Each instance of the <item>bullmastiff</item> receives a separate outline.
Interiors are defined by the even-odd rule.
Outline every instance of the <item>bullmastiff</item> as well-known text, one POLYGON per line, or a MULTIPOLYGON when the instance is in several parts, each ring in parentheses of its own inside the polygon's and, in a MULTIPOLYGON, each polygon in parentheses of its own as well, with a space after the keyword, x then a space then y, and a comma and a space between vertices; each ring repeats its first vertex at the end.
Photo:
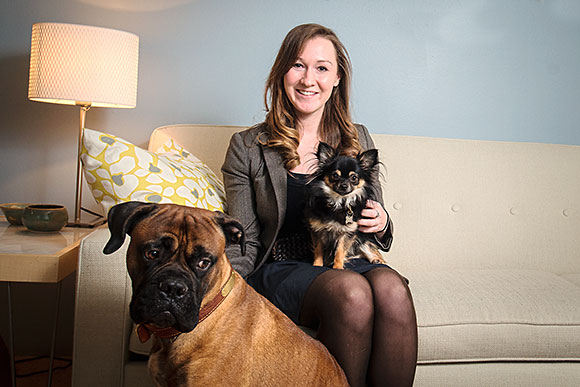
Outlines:
POLYGON ((349 386, 341 368, 323 345, 303 332, 288 318, 268 301, 252 289, 232 267, 225 254, 225 246, 239 243, 244 250, 244 235, 241 223, 223 213, 176 205, 128 202, 113 206, 108 215, 108 225, 111 235, 104 249, 106 255, 121 248, 127 234, 131 236, 126 258, 133 291, 129 313, 136 324, 139 338, 143 341, 153 335, 154 341, 148 364, 149 371, 155 383, 162 386, 349 386))

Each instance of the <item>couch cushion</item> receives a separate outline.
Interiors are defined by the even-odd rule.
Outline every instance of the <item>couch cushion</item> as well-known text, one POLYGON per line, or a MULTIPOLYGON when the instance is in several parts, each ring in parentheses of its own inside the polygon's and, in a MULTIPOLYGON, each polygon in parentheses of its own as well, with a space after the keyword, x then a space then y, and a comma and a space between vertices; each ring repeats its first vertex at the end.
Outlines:
POLYGON ((562 274, 561 277, 573 283, 578 286, 580 286, 580 273, 568 273, 566 274, 562 274))
POLYGON ((395 239, 387 257, 390 264, 404 274, 411 271, 471 269, 530 269, 557 273, 580 272, 580 240, 578 234, 580 220, 580 146, 426 138, 391 135, 374 135, 375 144, 380 150, 380 159, 386 168, 383 189, 386 208, 392 217, 395 228, 395 239))
POLYGON ((408 276, 416 307, 419 329, 419 362, 424 363, 488 361, 563 360, 580 361, 580 287, 571 282, 552 273, 528 270, 485 270, 461 271, 404 273, 408 276))

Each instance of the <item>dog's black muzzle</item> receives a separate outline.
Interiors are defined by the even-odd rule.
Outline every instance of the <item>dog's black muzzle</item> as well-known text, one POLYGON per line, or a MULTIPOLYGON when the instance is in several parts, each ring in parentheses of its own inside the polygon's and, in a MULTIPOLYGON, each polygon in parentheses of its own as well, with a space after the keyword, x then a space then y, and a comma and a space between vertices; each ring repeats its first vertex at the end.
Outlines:
POLYGON ((142 283, 134 292, 130 306, 131 317, 135 323, 149 323, 161 328, 173 327, 182 332, 188 332, 194 329, 198 322, 199 310, 203 296, 203 291, 200 281, 186 272, 173 268, 168 268, 157 273, 142 283))
POLYGON ((343 196, 348 194, 352 192, 352 187, 350 184, 346 183, 339 183, 341 184, 336 184, 334 188, 334 191, 343 196))

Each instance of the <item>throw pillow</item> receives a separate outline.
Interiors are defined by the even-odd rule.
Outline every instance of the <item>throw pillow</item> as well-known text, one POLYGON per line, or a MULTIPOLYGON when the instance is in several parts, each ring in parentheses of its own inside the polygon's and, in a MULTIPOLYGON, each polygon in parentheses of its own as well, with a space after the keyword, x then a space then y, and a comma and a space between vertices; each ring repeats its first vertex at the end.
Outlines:
POLYGON ((106 214, 114 204, 129 201, 140 201, 156 203, 172 203, 221 211, 225 211, 225 196, 223 185, 210 168, 186 150, 171 140, 158 149, 158 152, 151 152, 138 147, 119 137, 84 128, 81 158, 84 168, 84 175, 95 199, 102 207, 106 214))

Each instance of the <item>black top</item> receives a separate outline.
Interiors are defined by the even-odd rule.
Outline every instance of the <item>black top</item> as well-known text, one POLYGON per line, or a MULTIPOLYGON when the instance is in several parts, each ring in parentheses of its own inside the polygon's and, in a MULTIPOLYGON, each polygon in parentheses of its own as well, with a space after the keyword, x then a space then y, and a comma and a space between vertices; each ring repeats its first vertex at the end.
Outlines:
POLYGON ((308 194, 308 179, 309 175, 305 174, 287 172, 287 207, 284 221, 272 250, 271 260, 279 261, 288 259, 312 262, 313 258, 313 254, 311 240, 304 213, 305 202, 308 194))
POLYGON ((307 234, 308 230, 306 224, 304 213, 305 202, 308 188, 307 185, 309 175, 307 174, 294 173, 288 172, 287 177, 287 201, 286 212, 284 222, 280 230, 278 238, 298 234, 307 234))

